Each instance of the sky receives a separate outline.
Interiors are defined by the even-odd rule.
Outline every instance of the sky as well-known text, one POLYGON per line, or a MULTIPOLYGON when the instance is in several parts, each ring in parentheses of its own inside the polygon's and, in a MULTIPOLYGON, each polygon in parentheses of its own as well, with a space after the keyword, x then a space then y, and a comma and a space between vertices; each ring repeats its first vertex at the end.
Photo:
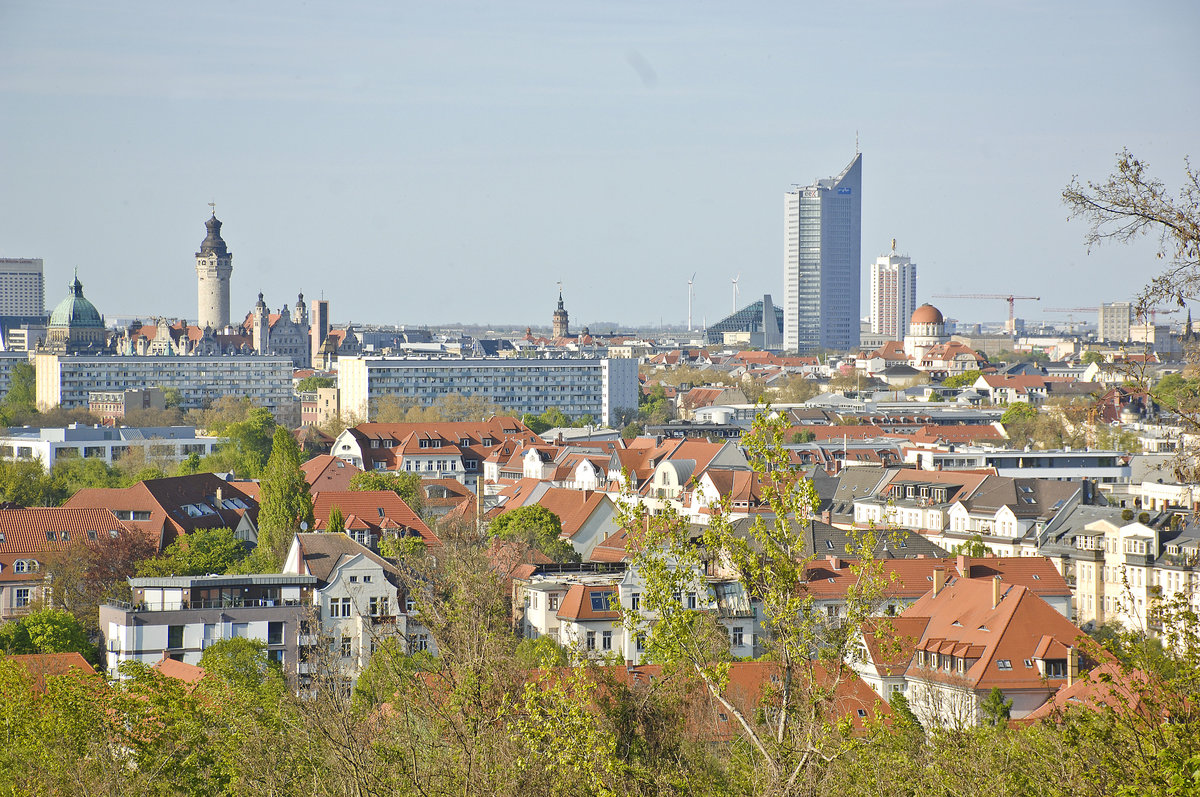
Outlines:
POLYGON ((863 155, 863 312, 867 313, 865 267, 895 239, 918 268, 918 296, 960 319, 1001 320, 1005 302, 932 298, 936 293, 1018 293, 1042 297, 1016 306, 1019 317, 1064 320, 1039 308, 1082 307, 1132 297, 1158 268, 1153 243, 1085 250, 1083 223, 1069 220, 1059 195, 1073 176, 1101 181, 1126 146, 1171 188, 1180 186, 1186 155, 1200 156, 1200 5, 1192 0, 1059 2, 929 0, 861 2, 523 2, 295 2, 116 3, 0 0, 0 257, 44 258, 48 310, 63 297, 76 267, 87 295, 106 316, 196 317, 195 254, 213 201, 233 258, 231 316, 241 319, 262 291, 271 308, 324 296, 339 323, 548 325, 560 282, 573 324, 683 324, 688 314, 687 280, 695 273, 694 323, 714 323, 730 312, 738 274, 741 306, 768 292, 782 302, 784 195, 791 185, 838 174, 859 146, 863 155))

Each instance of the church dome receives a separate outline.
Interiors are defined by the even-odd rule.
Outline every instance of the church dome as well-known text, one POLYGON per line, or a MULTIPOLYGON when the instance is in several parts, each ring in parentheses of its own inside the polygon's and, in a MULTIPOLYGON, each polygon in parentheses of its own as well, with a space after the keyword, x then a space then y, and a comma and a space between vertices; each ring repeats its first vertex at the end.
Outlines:
POLYGON ((923 304, 914 311, 910 319, 910 325, 925 324, 931 324, 940 325, 944 323, 944 319, 942 313, 936 308, 928 304, 923 304))
POLYGON ((104 324, 101 315, 93 304, 84 297, 82 285, 76 276, 74 281, 69 285, 71 293, 55 307, 50 317, 50 327, 68 328, 103 328, 104 324))
POLYGON ((207 234, 201 245, 199 254, 209 255, 224 256, 228 254, 228 249, 226 244, 221 235, 221 229, 222 223, 214 215, 210 219, 205 222, 207 234))

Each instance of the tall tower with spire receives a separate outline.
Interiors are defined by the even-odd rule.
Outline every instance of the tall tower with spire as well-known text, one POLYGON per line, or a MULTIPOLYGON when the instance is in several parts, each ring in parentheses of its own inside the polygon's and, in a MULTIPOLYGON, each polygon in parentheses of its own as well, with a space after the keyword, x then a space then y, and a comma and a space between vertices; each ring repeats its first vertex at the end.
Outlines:
POLYGON ((232 270, 232 255, 220 234, 222 223, 216 218, 214 209, 213 215, 205 223, 207 234, 195 256, 198 281, 198 326, 202 328, 223 329, 230 324, 230 278, 232 270))
POLYGON ((564 307, 562 293, 560 288, 557 309, 553 312, 552 323, 553 336, 556 338, 561 338, 569 336, 569 316, 564 307))

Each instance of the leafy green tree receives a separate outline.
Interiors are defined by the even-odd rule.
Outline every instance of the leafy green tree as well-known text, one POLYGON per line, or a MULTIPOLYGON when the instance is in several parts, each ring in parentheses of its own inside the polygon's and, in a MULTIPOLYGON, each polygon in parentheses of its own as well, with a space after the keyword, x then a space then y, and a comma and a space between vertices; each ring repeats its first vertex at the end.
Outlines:
POLYGON ((912 729, 919 731, 923 730, 921 723, 915 714, 912 710, 908 700, 904 693, 899 691, 894 691, 889 698, 889 703, 896 717, 905 725, 912 729))
POLYGON ((947 377, 941 383, 944 387, 955 388, 962 388, 971 386, 976 382, 981 374, 980 370, 973 370, 958 374, 954 374, 947 377))
POLYGON ((295 393, 315 392, 319 389, 334 387, 335 383, 333 379, 329 377, 319 376, 309 376, 298 381, 295 387, 295 393))
POLYGON ((964 555, 976 558, 980 558, 988 556, 991 551, 984 542, 981 535, 975 534, 968 540, 953 547, 952 552, 956 555, 964 555))
POLYGON ((1009 720, 1013 701, 1005 698, 1003 692, 998 688, 994 687, 980 704, 980 711, 984 722, 994 726, 1005 726, 1009 720))
POLYGON ((533 639, 524 639, 517 645, 515 656, 517 663, 524 669, 548 669, 571 666, 571 655, 569 650, 550 637, 544 635, 533 639))
POLYGON ((97 647, 89 641, 88 635, 82 624, 68 612, 51 608, 41 608, 29 613, 18 620, 10 621, 0 628, 0 649, 11 654, 27 654, 77 652, 94 665, 98 660, 97 647))
POLYGON ((405 504, 420 517, 424 511, 424 493, 421 478, 417 473, 403 471, 383 472, 364 471, 353 476, 349 484, 351 491, 372 491, 389 490, 394 492, 404 500, 405 504))
POLYGON ((123 486, 125 481, 124 474, 117 468, 109 465, 99 458, 89 458, 71 457, 57 461, 51 471, 51 478, 55 485, 55 490, 65 498, 69 497, 79 490, 86 488, 106 488, 123 486))
POLYGON ((137 568, 138 576, 190 576, 212 574, 224 574, 230 572, 248 556, 249 551, 246 545, 235 537, 233 531, 227 528, 198 529, 189 534, 180 536, 164 550, 162 556, 142 561, 137 568))
POLYGON ((1038 410, 1034 406, 1027 402, 1014 402, 1006 410, 1001 418, 1001 423, 1006 425, 1016 422, 1031 420, 1037 418, 1038 414, 1038 410))
POLYGON ((276 437, 277 424, 271 412, 264 408, 251 408, 245 420, 235 421, 225 426, 222 434, 228 439, 203 461, 202 469, 213 472, 231 471, 244 478, 257 478, 261 476, 272 451, 272 442, 276 437))
POLYGON ((1085 365, 1102 364, 1104 361, 1104 356, 1098 351, 1090 350, 1084 352, 1081 358, 1081 363, 1085 365))
POLYGON ((792 433, 790 440, 791 444, 801 444, 811 442, 815 439, 815 434, 811 430, 803 429, 792 433))
POLYGON ((59 504, 65 497, 54 481, 45 471, 40 460, 28 459, 4 460, 0 458, 0 500, 27 507, 36 506, 53 506, 59 504))
POLYGON ((518 508, 503 514, 490 522, 488 532, 492 537, 523 543, 534 549, 538 550, 557 562, 578 561, 579 557, 569 542, 561 537, 562 529, 559 517, 544 507, 535 504, 518 508))
POLYGON ((314 523, 313 504, 308 484, 300 468, 301 460, 299 448, 291 432, 280 425, 275 431, 270 457, 261 481, 258 522, 259 530, 258 544, 277 564, 281 564, 296 533, 301 527, 312 528, 314 523))
POLYGON ((638 422, 631 422, 623 427, 621 435, 622 439, 627 441, 632 440, 644 433, 644 425, 638 422))
POLYGON ((176 387, 167 386, 162 388, 165 406, 169 409, 177 408, 181 406, 183 399, 181 390, 176 387))
POLYGON ((3 410, 7 413, 36 413, 36 377, 34 368, 28 361, 14 363, 10 372, 10 386, 3 400, 3 410))
POLYGON ((179 464, 176 475, 181 476, 195 474, 201 472, 201 458, 198 453, 192 452, 179 464))
POLYGON ((340 507, 336 505, 331 508, 326 529, 327 533, 345 533, 345 521, 343 513, 340 507))

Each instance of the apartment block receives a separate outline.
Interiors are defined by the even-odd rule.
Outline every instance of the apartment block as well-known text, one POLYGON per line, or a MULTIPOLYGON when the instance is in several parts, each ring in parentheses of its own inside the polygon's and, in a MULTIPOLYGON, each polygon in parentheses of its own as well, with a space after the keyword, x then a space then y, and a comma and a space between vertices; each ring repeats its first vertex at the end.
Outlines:
POLYGON ((549 408, 556 407, 571 417, 590 415, 600 423, 615 424, 617 410, 637 407, 639 389, 637 360, 621 358, 540 359, 522 358, 486 359, 406 359, 360 357, 339 359, 339 382, 342 411, 361 418, 369 417, 372 402, 387 395, 424 405, 448 394, 483 397, 515 415, 526 413, 540 414, 549 408))

